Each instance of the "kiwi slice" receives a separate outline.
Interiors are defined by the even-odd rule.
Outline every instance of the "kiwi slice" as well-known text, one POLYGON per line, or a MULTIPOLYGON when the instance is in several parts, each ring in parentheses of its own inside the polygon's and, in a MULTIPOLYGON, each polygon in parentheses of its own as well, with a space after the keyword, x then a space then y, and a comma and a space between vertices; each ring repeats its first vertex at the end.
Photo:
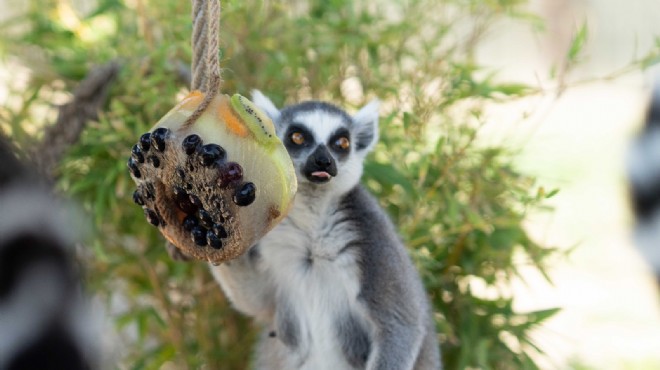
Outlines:
POLYGON ((131 150, 128 167, 137 188, 133 195, 134 202, 143 208, 147 221, 158 228, 168 241, 186 255, 197 259, 218 263, 238 257, 277 224, 287 213, 296 191, 297 183, 293 166, 285 148, 276 135, 272 121, 247 99, 239 95, 217 95, 204 112, 192 125, 185 125, 186 121, 204 99, 203 92, 193 91, 154 126, 151 131, 142 135, 131 150))

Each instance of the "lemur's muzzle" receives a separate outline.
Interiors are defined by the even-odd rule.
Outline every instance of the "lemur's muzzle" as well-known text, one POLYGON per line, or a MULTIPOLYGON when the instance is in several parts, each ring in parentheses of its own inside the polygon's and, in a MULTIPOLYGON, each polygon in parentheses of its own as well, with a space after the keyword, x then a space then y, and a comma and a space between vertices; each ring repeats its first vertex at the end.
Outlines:
POLYGON ((309 181, 316 183, 324 183, 330 181, 332 177, 337 176, 337 167, 334 159, 325 145, 319 145, 316 149, 308 158, 302 172, 309 181))

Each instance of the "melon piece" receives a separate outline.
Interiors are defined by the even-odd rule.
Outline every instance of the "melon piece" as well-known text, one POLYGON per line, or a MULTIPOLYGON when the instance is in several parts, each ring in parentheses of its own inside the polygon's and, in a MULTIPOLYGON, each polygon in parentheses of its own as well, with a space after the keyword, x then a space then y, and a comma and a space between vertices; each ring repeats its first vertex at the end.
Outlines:
POLYGON ((217 95, 199 118, 189 126, 184 124, 205 97, 203 93, 195 90, 160 120, 149 132, 142 135, 132 150, 128 165, 131 176, 138 186, 132 200, 143 208, 147 221, 158 228, 168 241, 188 256, 217 264, 237 257, 243 253, 285 217, 295 194, 297 185, 294 169, 285 147, 276 135, 272 121, 247 99, 237 94, 233 96, 217 95))

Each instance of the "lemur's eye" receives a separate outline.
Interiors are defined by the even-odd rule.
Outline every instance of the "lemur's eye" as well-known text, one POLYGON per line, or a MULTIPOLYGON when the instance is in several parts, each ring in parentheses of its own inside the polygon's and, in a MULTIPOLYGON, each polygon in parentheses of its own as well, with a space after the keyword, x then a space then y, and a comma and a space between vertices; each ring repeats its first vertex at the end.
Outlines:
POLYGON ((297 145, 302 145, 304 142, 305 141, 304 136, 302 133, 298 132, 294 132, 290 136, 293 143, 297 145))
POLYGON ((350 145, 350 142, 348 138, 342 136, 335 141, 334 145, 337 147, 343 149, 341 150, 345 150, 349 149, 350 145))

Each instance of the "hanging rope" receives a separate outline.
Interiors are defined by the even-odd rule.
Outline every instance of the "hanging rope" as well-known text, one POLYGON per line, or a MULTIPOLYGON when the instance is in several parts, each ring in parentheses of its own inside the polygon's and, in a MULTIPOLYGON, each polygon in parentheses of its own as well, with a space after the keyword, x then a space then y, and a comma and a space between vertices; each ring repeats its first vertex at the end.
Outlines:
POLYGON ((205 98, 199 106, 187 120, 183 127, 190 125, 197 120, 220 90, 221 78, 219 60, 219 36, 220 4, 219 0, 193 0, 193 9, 192 14, 193 20, 192 45, 192 75, 191 90, 199 90, 205 93, 205 98))

